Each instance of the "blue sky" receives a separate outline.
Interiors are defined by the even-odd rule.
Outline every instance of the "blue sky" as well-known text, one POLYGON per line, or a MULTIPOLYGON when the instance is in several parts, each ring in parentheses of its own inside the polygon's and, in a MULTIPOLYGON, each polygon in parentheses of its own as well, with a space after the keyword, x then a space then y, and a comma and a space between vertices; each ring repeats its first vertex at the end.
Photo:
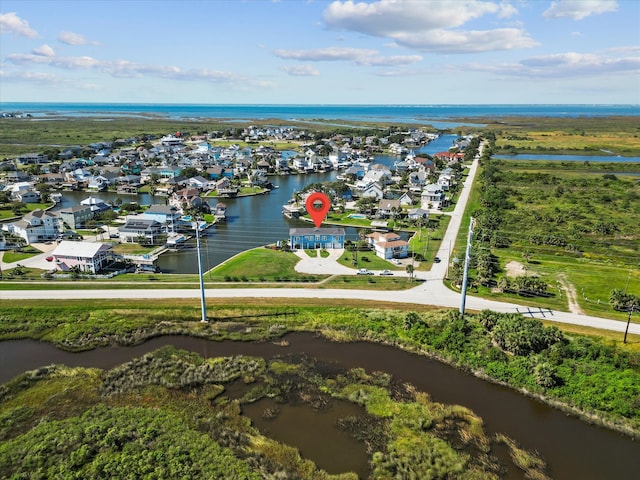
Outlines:
POLYGON ((151 103, 310 104, 532 104, 640 104, 640 0, 524 0, 502 1, 458 0, 277 1, 209 0, 2 0, 0 7, 0 102, 34 101, 151 103))

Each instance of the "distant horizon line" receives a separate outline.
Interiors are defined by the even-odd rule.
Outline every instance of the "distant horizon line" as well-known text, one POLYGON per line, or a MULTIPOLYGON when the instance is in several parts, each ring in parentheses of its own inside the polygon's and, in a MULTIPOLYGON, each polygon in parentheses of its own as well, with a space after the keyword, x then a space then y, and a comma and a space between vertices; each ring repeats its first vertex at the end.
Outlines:
POLYGON ((0 105, 7 104, 44 104, 57 105, 61 104, 74 105, 90 104, 103 105, 178 105, 182 106, 186 105, 195 106, 251 106, 255 107, 266 106, 310 106, 353 107, 364 106, 387 107, 409 106, 414 107, 471 106, 619 106, 640 107, 640 103, 203 103, 181 102, 128 102, 74 101, 4 101, 0 100, 0 105))

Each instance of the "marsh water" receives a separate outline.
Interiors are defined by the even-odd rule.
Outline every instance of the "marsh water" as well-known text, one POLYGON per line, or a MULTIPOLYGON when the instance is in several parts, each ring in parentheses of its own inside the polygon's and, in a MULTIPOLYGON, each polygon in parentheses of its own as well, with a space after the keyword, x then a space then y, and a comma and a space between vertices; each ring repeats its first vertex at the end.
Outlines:
MULTIPOLYGON (((226 341, 218 342, 179 336, 158 337, 138 346, 100 348, 82 353, 70 353, 62 351, 49 344, 26 340, 0 342, 0 382, 5 382, 24 371, 55 363, 107 369, 165 345, 171 345, 197 353, 204 357, 239 355, 261 356, 267 359, 292 354, 304 354, 323 362, 334 363, 344 368, 362 367, 369 371, 383 371, 392 374, 397 380, 415 385, 418 389, 429 393, 434 401, 466 406, 482 417, 489 433, 502 432, 516 440, 524 448, 539 451, 548 463, 552 478, 590 480, 636 478, 640 467, 640 443, 618 433, 592 425, 504 387, 484 381, 436 361, 390 347, 366 342, 334 343, 309 333, 295 333, 286 336, 287 346, 281 346, 268 342, 255 343, 226 341)), ((323 454, 319 445, 326 443, 321 431, 313 431, 313 424, 303 425, 304 412, 290 412, 284 428, 290 432, 279 432, 284 442, 297 428, 305 435, 312 431, 317 447, 297 445, 305 456, 321 464, 331 461, 331 452, 323 454)), ((280 427, 274 423, 265 426, 276 432, 280 427)), ((352 453, 357 455, 362 451, 354 447, 352 453)), ((255 411, 253 416, 257 419, 260 415, 255 411)), ((265 408, 259 404, 256 409, 265 408)))

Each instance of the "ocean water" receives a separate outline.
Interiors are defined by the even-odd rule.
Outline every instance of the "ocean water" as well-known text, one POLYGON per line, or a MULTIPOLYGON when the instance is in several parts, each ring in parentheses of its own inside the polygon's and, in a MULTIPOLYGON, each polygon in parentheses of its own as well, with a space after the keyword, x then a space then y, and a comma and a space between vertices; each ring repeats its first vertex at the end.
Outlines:
POLYGON ((235 120, 258 119, 303 120, 309 121, 320 120, 376 121, 385 122, 434 124, 439 121, 445 129, 448 120, 459 118, 470 118, 512 116, 589 117, 606 116, 640 116, 640 105, 439 105, 288 105, 192 104, 136 104, 114 103, 29 103, 1 102, 0 113, 29 113, 35 117, 76 116, 116 116, 139 117, 156 116, 180 119, 199 118, 209 118, 235 120))

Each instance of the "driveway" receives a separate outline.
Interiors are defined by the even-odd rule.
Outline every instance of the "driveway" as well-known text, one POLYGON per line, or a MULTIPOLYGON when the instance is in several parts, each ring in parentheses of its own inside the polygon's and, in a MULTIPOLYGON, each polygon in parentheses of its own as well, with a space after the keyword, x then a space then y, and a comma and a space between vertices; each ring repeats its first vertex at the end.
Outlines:
POLYGON ((340 275, 355 275, 357 270, 340 265, 337 261, 343 253, 345 249, 335 249, 327 250, 329 256, 325 258, 321 257, 319 250, 316 257, 310 257, 304 250, 300 249, 293 252, 301 259, 295 266, 295 270, 300 273, 312 274, 331 275, 337 274, 340 275))
POLYGON ((4 256, 4 252, 0 252, 0 264, 3 271, 15 268, 19 265, 30 268, 35 268, 47 271, 55 269, 55 264, 51 262, 46 261, 46 258, 49 257, 51 252, 57 247, 57 243, 52 242, 50 243, 35 243, 30 245, 44 253, 38 254, 33 256, 16 262, 6 263, 2 260, 4 256))

